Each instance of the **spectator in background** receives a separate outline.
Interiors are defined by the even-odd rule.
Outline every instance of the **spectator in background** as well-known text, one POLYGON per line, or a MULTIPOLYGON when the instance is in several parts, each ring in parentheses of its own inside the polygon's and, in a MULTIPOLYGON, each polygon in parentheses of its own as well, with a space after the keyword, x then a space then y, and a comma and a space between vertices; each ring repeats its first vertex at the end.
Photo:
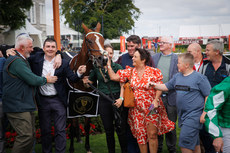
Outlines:
POLYGON ((5 59, 2 54, 1 49, 0 51, 0 153, 5 153, 5 138, 4 140, 5 132, 5 124, 6 116, 4 112, 3 114, 2 103, 2 91, 3 83, 2 85, 3 78, 2 74, 3 70, 3 66, 5 62, 5 59))
POLYGON ((224 153, 228 153, 230 150, 230 91, 230 76, 225 79, 220 83, 214 87, 212 89, 205 106, 205 112, 207 112, 206 116, 205 117, 205 124, 206 130, 210 133, 214 140, 213 143, 216 153, 221 151, 224 153))
MULTIPOLYGON (((128 53, 126 53, 121 56, 120 56, 116 62, 117 63, 121 65, 124 70, 126 67, 127 66, 134 67, 132 59, 136 48, 141 48, 141 40, 139 36, 135 35, 131 35, 126 39, 127 43, 127 47, 128 53)), ((133 136, 130 129, 129 125, 127 124, 126 128, 127 132, 127 145, 128 153, 139 153, 140 151, 136 140, 133 136)), ((149 66, 154 67, 154 64, 151 58, 150 61, 146 64, 149 66)), ((126 111, 126 116, 125 120, 127 120, 128 116, 128 108, 124 108, 125 113, 126 111)))
POLYGON ((203 59, 204 57, 202 53, 202 49, 200 45, 197 43, 193 43, 189 45, 187 49, 187 52, 193 55, 194 59, 194 68, 192 68, 198 72, 200 71, 200 67, 204 66, 203 65, 203 59))
POLYGON ((230 59, 223 55, 224 49, 224 43, 218 40, 213 40, 207 43, 205 52, 207 57, 207 60, 205 61, 201 70, 201 73, 207 76, 210 83, 212 87, 213 87, 218 84, 223 80, 229 75, 230 67, 230 59))
MULTIPOLYGON (((128 53, 126 53, 119 57, 117 61, 115 62, 119 64, 123 67, 124 70, 127 67, 125 66, 129 66, 133 67, 133 65, 132 58, 135 51, 135 48, 141 48, 141 40, 139 36, 135 35, 132 35, 130 36, 126 39, 127 43, 127 47, 128 53)), ((154 67, 154 65, 152 59, 150 59, 150 61, 146 64, 149 66, 154 67)))
MULTIPOLYGON (((223 56, 224 48, 224 43, 218 40, 212 40, 207 43, 205 52, 207 57, 207 60, 204 60, 203 65, 200 69, 199 73, 200 72, 206 76, 207 76, 212 88, 217 85, 222 81, 228 76, 229 76, 230 65, 230 61, 227 57, 223 56)), ((200 138, 203 144, 206 153, 214 153, 216 152, 212 144, 213 143, 213 139, 210 135, 205 129, 206 128, 204 124, 202 131, 200 133, 200 138)))
MULTIPOLYGON (((160 42, 158 43, 160 47, 161 52, 154 55, 153 57, 153 61, 155 66, 160 69, 163 75, 163 83, 165 83, 169 81, 173 76, 175 74, 178 72, 177 64, 178 62, 178 58, 176 54, 172 53, 172 50, 173 40, 171 37, 167 36, 162 36, 164 37, 160 37, 160 42)), ((171 90, 162 92, 162 93, 161 97, 165 107, 169 119, 175 123, 176 123, 177 118, 176 99, 176 93, 174 89, 171 90)), ((166 144, 168 148, 169 153, 176 153, 176 144, 177 140, 176 131, 176 127, 174 130, 170 132, 165 134, 166 140, 166 144)), ((158 153, 161 153, 163 145, 164 135, 160 135, 162 136, 158 136, 158 153)))

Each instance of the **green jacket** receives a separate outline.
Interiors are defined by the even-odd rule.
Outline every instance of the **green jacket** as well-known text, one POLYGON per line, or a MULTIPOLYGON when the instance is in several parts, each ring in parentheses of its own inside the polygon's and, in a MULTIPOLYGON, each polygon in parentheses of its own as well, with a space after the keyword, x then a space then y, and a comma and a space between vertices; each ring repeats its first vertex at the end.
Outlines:
POLYGON ((43 85, 47 82, 45 77, 40 77, 34 74, 31 70, 28 61, 19 56, 10 56, 6 61, 3 70, 3 94, 2 98, 3 104, 3 111, 7 113, 8 112, 29 112, 34 111, 36 110, 35 99, 34 100, 35 92, 35 87, 43 85))
MULTIPOLYGON (((110 94, 110 89, 109 91, 108 87, 104 81, 104 80, 98 68, 95 68, 90 72, 89 79, 90 80, 94 82, 98 81, 98 89, 102 92, 108 95, 110 94)), ((102 68, 102 73, 106 75, 104 76, 108 79, 108 83, 113 94, 114 93, 119 93, 120 91, 120 84, 119 82, 111 81, 109 77, 108 73, 107 71, 106 73, 104 68, 102 68)), ((121 65, 112 62, 111 65, 111 67, 115 73, 120 69, 122 69, 121 65)))
POLYGON ((206 102, 205 107, 205 112, 207 112, 206 116, 205 117, 206 121, 205 122, 206 130, 211 134, 213 138, 222 137, 222 133, 219 127, 228 128, 230 128, 230 83, 230 77, 228 77, 225 79, 219 84, 212 88, 211 92, 206 102))

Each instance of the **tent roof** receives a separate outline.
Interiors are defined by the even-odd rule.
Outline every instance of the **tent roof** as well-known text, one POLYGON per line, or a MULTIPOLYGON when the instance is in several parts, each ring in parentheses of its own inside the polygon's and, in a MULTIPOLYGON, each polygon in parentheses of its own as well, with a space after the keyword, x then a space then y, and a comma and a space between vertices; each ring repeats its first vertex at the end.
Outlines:
POLYGON ((186 25, 180 26, 179 37, 213 37, 222 36, 226 36, 230 35, 230 24, 216 24, 214 25, 186 25))
MULTIPOLYGON (((62 25, 60 27, 60 31, 61 35, 77 35, 79 34, 77 33, 82 34, 72 29, 62 25)), ((53 36, 54 34, 54 27, 50 25, 46 25, 46 30, 47 36, 53 36)))

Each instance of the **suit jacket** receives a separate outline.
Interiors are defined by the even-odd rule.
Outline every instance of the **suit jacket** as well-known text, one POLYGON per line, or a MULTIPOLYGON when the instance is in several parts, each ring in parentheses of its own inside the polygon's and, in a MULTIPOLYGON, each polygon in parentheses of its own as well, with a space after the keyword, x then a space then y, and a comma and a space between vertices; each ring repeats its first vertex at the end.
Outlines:
MULTIPOLYGON (((174 74, 178 73, 178 69, 177 65, 178 61, 178 56, 176 54, 172 53, 171 61, 170 65, 169 74, 169 81, 173 76, 174 74)), ((170 90, 168 93, 168 101, 169 105, 174 106, 176 105, 176 91, 174 90, 170 90)), ((156 67, 157 68, 159 60, 162 54, 163 53, 158 53, 156 54, 152 57, 153 59, 154 64, 156 67)))
MULTIPOLYGON (((81 79, 76 73, 75 75, 71 69, 70 70, 69 63, 64 59, 62 59, 62 64, 59 68, 55 70, 54 75, 58 77, 58 79, 54 84, 55 88, 57 92, 58 96, 64 104, 66 107, 67 105, 67 100, 68 88, 66 78, 67 78, 72 82, 76 82, 80 80, 81 79)), ((39 76, 42 76, 43 65, 44 59, 44 53, 37 53, 34 55, 30 56, 28 60, 30 64, 31 68, 33 72, 34 73, 39 76)), ((39 93, 39 90, 38 91, 39 93)), ((39 104, 39 101, 38 102, 39 104)))

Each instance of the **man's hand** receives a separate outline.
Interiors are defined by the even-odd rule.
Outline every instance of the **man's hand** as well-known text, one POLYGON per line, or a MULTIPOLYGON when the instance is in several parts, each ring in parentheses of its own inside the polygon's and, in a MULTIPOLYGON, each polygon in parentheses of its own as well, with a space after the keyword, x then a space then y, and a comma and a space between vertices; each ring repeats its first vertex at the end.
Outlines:
POLYGON ((15 56, 16 55, 15 48, 10 48, 12 49, 7 49, 6 51, 6 55, 9 56, 15 56))
POLYGON ((223 139, 221 137, 214 139, 213 144, 213 145, 215 149, 215 151, 219 153, 221 149, 222 153, 223 151, 223 139))
POLYGON ((0 49, 0 58, 3 57, 2 51, 0 49))
POLYGON ((200 118, 200 123, 202 123, 202 125, 205 121, 205 118, 206 112, 203 111, 203 112, 200 118))
POLYGON ((89 76, 84 76, 82 80, 83 82, 84 87, 89 88, 90 87, 88 83, 92 83, 90 84, 94 83, 89 80, 89 78, 88 80, 89 76))
POLYGON ((151 81, 150 80, 147 84, 147 89, 152 88, 156 85, 156 83, 151 81))
POLYGON ((62 59, 60 54, 57 54, 55 57, 53 68, 56 69, 60 67, 62 63, 62 59))
POLYGON ((78 73, 82 75, 83 74, 86 72, 86 65, 80 65, 77 71, 78 71, 78 73))
POLYGON ((58 79, 57 76, 50 76, 50 73, 45 76, 47 80, 47 83, 55 83, 57 80, 58 79))

